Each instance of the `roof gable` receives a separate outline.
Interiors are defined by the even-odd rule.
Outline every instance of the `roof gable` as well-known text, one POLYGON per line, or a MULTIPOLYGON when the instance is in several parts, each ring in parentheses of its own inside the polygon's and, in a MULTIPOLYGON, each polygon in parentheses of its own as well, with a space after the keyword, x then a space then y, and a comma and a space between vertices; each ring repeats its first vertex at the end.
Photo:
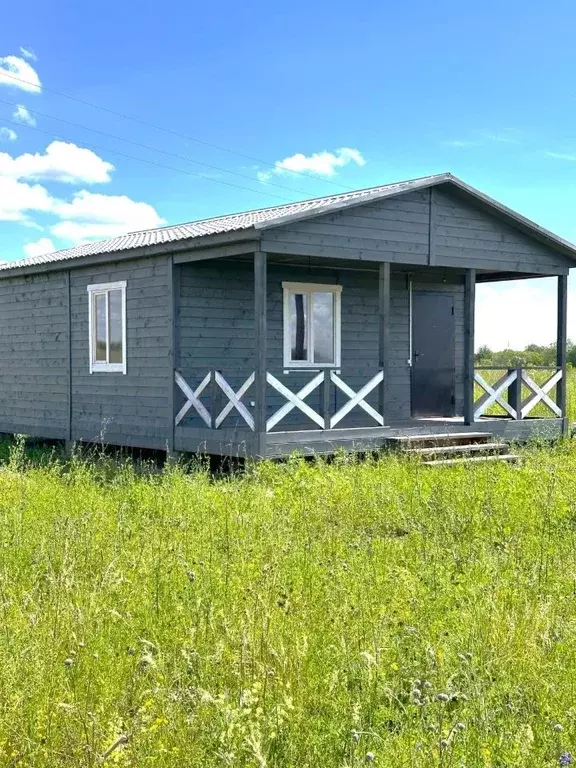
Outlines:
POLYGON ((263 231, 278 227, 285 226, 353 208, 367 205, 374 202, 406 195, 412 191, 428 189, 435 187, 445 188, 458 194, 462 198, 528 235, 576 261, 576 245, 558 236, 517 212, 467 184, 451 174, 446 173, 386 187, 366 191, 366 195, 360 198, 351 198, 341 201, 330 202, 320 209, 301 210, 285 213, 270 220, 257 223, 254 228, 263 231))

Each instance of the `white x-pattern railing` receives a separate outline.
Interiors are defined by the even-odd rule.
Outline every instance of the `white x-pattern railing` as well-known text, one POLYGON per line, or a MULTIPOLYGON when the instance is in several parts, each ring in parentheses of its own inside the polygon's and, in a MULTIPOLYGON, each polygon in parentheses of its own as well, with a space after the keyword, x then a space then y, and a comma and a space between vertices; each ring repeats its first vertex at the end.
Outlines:
POLYGON ((334 428, 348 413, 358 406, 376 421, 379 425, 384 426, 384 421, 383 416, 378 411, 365 401, 366 396, 377 386, 383 381, 384 375, 383 371, 379 371, 368 383, 357 392, 354 392, 334 371, 330 371, 330 378, 337 388, 339 389, 350 398, 330 419, 330 428, 334 428))
POLYGON ((179 425, 192 407, 195 410, 209 428, 218 429, 230 412, 235 408, 251 430, 255 430, 254 418, 241 400, 255 380, 255 374, 251 374, 237 391, 233 390, 219 371, 209 372, 194 391, 190 387, 182 375, 176 370, 175 375, 175 382, 186 397, 186 401, 175 417, 175 426, 179 425), (217 415, 211 414, 199 398, 212 381, 229 398, 227 403, 217 415))
MULTIPOLYGON (((268 433, 296 408, 321 429, 333 429, 356 407, 360 408, 378 424, 383 426, 384 422, 382 414, 366 401, 366 397, 383 381, 384 373, 380 371, 358 391, 353 390, 335 371, 330 370, 328 376, 323 372, 319 373, 296 392, 285 386, 279 379, 269 372, 265 375, 267 383, 287 401, 267 419, 265 427, 268 433), (350 399, 332 415, 322 414, 315 410, 304 400, 322 385, 326 386, 331 383, 350 399)), ((210 371, 194 390, 179 371, 175 371, 175 381, 187 400, 175 416, 175 425, 178 426, 193 408, 207 426, 212 429, 219 429, 228 415, 235 409, 250 429, 254 431, 255 427, 254 417, 242 401, 255 380, 255 373, 251 373, 237 391, 233 389, 219 371, 210 371), (219 389, 226 397, 228 401, 218 413, 211 412, 200 399, 211 384, 219 389)))
POLYGON ((267 375, 267 383, 271 385, 277 392, 285 397, 287 402, 268 419, 266 425, 266 431, 269 432, 295 408, 299 409, 323 430, 325 423, 324 417, 312 409, 303 399, 309 395, 323 383, 324 379, 324 373, 318 374, 296 393, 292 392, 274 376, 268 372, 267 375))
POLYGON ((562 417, 562 409, 548 394, 558 383, 562 378, 562 370, 558 369, 543 384, 539 384, 522 368, 508 369, 494 384, 489 384, 479 371, 475 371, 474 382, 479 385, 484 393, 475 403, 474 416, 475 420, 486 415, 488 410, 494 405, 500 405, 512 419, 518 420, 526 418, 541 401, 555 416, 562 417), (530 394, 523 400, 516 404, 505 398, 513 384, 521 388, 524 384, 530 390, 530 394))

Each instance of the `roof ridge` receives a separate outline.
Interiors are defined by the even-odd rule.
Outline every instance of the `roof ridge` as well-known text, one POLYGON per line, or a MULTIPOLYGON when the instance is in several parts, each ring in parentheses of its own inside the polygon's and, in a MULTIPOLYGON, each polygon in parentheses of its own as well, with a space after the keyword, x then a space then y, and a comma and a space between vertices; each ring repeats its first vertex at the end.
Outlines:
POLYGON ((358 189, 354 189, 344 192, 303 199, 271 206, 251 209, 197 219, 185 222, 180 222, 176 224, 168 224, 162 227, 143 229, 131 231, 124 234, 129 235, 160 231, 176 227, 182 227, 216 221, 236 216, 260 213, 266 211, 272 211, 284 209, 294 206, 328 200, 337 199, 354 195, 359 195, 366 194, 383 189, 422 181, 426 179, 432 180, 441 177, 452 177, 451 173, 443 173, 413 178, 397 182, 392 182, 358 189))
POLYGON ((576 258, 576 247, 530 220, 467 184, 449 172, 436 174, 385 184, 263 208, 242 211, 156 228, 123 233, 106 239, 61 249, 52 253, 15 260, 0 262, 0 272, 5 272, 16 268, 39 267, 44 264, 57 263, 89 256, 108 256, 111 261, 116 253, 132 251, 141 253, 168 252, 173 243, 173 248, 186 249, 189 243, 211 236, 239 234, 251 230, 256 233, 270 227, 281 226, 293 221, 303 220, 401 194, 408 191, 425 189, 448 182, 483 206, 540 240, 564 251, 572 258, 576 258))

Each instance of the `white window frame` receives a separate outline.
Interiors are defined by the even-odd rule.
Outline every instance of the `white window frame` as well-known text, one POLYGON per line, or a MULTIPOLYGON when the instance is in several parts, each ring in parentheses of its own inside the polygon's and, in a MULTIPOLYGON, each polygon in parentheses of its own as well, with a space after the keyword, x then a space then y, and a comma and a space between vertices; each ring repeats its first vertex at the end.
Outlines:
MULTIPOLYGON (((88 301, 89 333, 89 351, 90 373, 107 372, 127 374, 126 360, 127 356, 126 341, 126 280, 106 283, 87 285, 88 301), (115 363, 96 361, 95 324, 95 295, 108 294, 112 290, 120 290, 122 297, 122 343, 123 359, 122 363, 115 363)), ((109 330, 108 313, 109 299, 106 301, 106 328, 107 356, 109 353, 109 330)))
POLYGON ((337 284, 302 283, 298 282, 283 282, 283 361, 285 369, 301 369, 340 368, 341 364, 341 300, 342 286, 337 284), (307 347, 309 356, 313 355, 314 346, 313 300, 312 295, 317 292, 333 294, 334 328, 334 363, 316 363, 312 360, 300 361, 291 360, 290 298, 291 294, 299 293, 308 295, 308 307, 309 319, 307 331, 307 347))

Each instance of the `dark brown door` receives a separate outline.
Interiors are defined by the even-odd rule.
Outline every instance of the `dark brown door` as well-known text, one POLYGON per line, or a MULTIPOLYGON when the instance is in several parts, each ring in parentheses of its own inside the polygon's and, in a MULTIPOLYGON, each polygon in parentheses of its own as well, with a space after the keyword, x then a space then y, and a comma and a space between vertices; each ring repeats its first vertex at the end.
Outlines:
POLYGON ((455 415, 455 344, 454 299, 453 294, 437 292, 414 291, 412 299, 412 381, 411 385, 412 413, 414 417, 448 417, 455 415))

